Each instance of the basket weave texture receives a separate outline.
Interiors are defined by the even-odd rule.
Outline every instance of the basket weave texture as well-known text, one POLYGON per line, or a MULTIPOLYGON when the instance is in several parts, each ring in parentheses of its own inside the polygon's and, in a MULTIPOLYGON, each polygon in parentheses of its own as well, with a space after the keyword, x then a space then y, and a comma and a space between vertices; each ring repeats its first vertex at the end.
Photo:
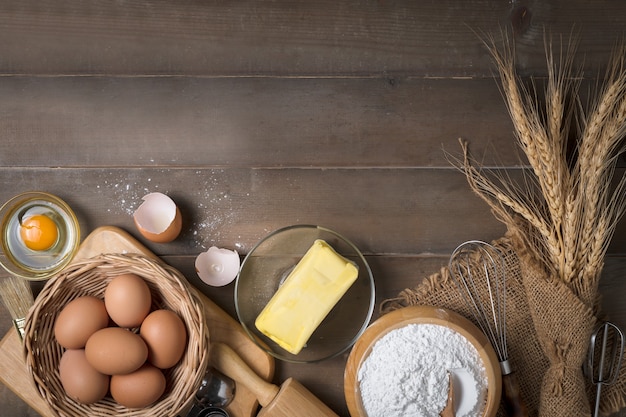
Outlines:
POLYGON ((166 264, 140 254, 105 254, 74 263, 47 282, 28 314, 25 328, 24 345, 25 362, 33 378, 36 387, 53 412, 60 416, 74 417, 99 416, 174 416, 180 413, 192 399, 202 380, 208 363, 209 335, 205 321, 204 306, 180 272, 166 264), (66 395, 59 378, 58 365, 64 350, 56 341, 54 335, 54 323, 59 313, 68 302, 80 296, 91 295, 103 299, 106 286, 114 277, 125 273, 133 273, 142 277, 149 286, 152 296, 152 309, 164 308, 176 312, 185 324, 188 336, 186 350, 180 361, 173 367, 164 371, 167 382, 165 393, 157 402, 145 408, 129 409, 117 403, 109 396, 96 403, 88 405, 80 404, 66 395))

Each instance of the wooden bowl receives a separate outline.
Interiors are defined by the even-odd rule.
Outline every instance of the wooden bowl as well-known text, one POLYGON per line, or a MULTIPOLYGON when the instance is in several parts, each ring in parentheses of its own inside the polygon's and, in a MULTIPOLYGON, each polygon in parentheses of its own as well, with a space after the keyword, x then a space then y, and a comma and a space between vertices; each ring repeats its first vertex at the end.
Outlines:
POLYGON ((138 254, 104 254, 96 257, 74 262, 59 274, 48 281, 30 310, 26 322, 24 340, 25 361, 37 389, 55 415, 70 417, 99 416, 142 417, 180 414, 192 399, 201 382, 208 364, 208 354, 209 336, 202 302, 181 273, 164 263, 138 254), (167 380, 166 391, 158 401, 144 408, 132 409, 120 405, 109 396, 96 403, 86 405, 79 403, 67 396, 60 381, 58 365, 64 350, 56 341, 54 334, 54 323, 59 313, 67 303, 80 296, 91 295, 102 299, 107 285, 113 278, 124 273, 133 273, 142 277, 147 283, 152 295, 153 309, 164 308, 177 312, 185 324, 188 337, 185 353, 175 366, 164 371, 167 380))
POLYGON ((461 334, 476 348, 484 366, 488 384, 485 399, 485 405, 482 417, 495 417, 500 402, 502 381, 499 363, 495 351, 482 331, 466 318, 450 310, 431 306, 412 306, 396 310, 383 316, 370 325, 355 344, 348 358, 344 375, 344 394, 351 417, 369 417, 364 409, 360 395, 358 376, 358 372, 362 364, 369 355, 376 342, 382 337, 391 331, 412 324, 432 324, 444 326, 461 334))

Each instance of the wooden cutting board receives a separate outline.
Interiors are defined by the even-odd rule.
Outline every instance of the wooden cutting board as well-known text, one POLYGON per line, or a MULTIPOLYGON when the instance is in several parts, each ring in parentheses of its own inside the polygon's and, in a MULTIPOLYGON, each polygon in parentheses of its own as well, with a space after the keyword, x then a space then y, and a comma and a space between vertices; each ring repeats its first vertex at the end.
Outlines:
MULTIPOLYGON (((209 335, 211 342, 222 342, 228 345, 239 354, 258 375, 268 381, 272 379, 274 372, 274 359, 251 341, 239 323, 220 308, 207 297, 198 291, 199 296, 205 306, 209 335)), ((0 342, 0 380, 5 384, 36 411, 44 417, 55 417, 36 389, 24 362, 22 344, 15 330, 11 328, 0 342)), ((95 230, 83 240, 75 259, 82 259, 92 257, 104 253, 139 253, 156 258, 156 256, 128 233, 116 227, 104 226, 95 230)), ((234 401, 226 408, 231 417, 248 417, 255 416, 258 407, 258 403, 255 397, 249 390, 242 386, 237 386, 234 401)))

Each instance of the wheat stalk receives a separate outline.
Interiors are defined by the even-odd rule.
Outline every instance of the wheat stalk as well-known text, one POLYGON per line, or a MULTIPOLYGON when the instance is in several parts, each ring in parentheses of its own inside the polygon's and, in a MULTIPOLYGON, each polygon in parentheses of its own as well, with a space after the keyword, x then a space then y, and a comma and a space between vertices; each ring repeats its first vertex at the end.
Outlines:
POLYGON ((623 122, 626 99, 626 85, 623 80, 616 80, 609 85, 598 107, 591 115, 580 142, 580 154, 576 173, 579 177, 580 184, 586 191, 585 200, 580 202, 593 211, 586 213, 584 231, 590 231, 597 214, 598 206, 606 197, 605 179, 611 168, 611 156, 614 152, 618 142, 617 134, 623 122), (616 105, 620 104, 621 100, 621 105, 616 109, 616 105))
MULTIPOLYGON (((502 89, 513 124, 518 142, 525 153, 532 168, 536 175, 537 183, 544 198, 544 206, 547 210, 547 222, 550 226, 549 231, 539 230, 545 244, 543 249, 548 252, 551 263, 558 266, 557 270, 561 273, 565 270, 564 265, 564 242, 562 223, 565 217, 564 209, 568 190, 565 185, 569 182, 568 168, 565 162, 566 136, 568 131, 566 122, 572 119, 572 110, 564 111, 566 107, 565 99, 572 84, 566 82, 571 68, 571 59, 560 60, 560 66, 558 70, 547 44, 546 53, 548 65, 548 86, 546 90, 546 115, 542 116, 534 94, 522 84, 516 74, 513 48, 508 44, 509 48, 502 53, 492 45, 490 49, 501 78, 502 89)), ((532 207, 526 207, 523 211, 532 210, 532 207)))
POLYGON ((624 177, 619 183, 616 189, 612 191, 610 185, 615 169, 615 163, 619 154, 623 151, 623 139, 626 132, 626 71, 623 54, 625 50, 623 47, 616 51, 605 80, 605 85, 596 104, 589 115, 580 138, 580 149, 575 172, 580 190, 580 194, 578 212, 581 216, 580 235, 580 254, 578 259, 580 267, 578 280, 584 281, 586 277, 593 277, 589 281, 598 281, 597 273, 602 267, 605 254, 617 223, 624 212, 624 177))
POLYGON ((488 46, 500 76, 500 84, 515 131, 517 142, 526 155, 532 170, 532 180, 527 180, 523 188, 511 183, 510 178, 497 177, 493 180, 484 172, 475 168, 476 163, 468 157, 467 144, 462 144, 465 156, 463 162, 457 164, 464 172, 472 189, 490 205, 498 218, 521 235, 530 247, 528 248, 545 267, 573 288, 585 303, 593 304, 606 252, 618 222, 626 210, 626 175, 622 177, 615 188, 611 186, 617 158, 626 146, 624 139, 626 132, 626 47, 617 49, 606 76, 604 86, 587 116, 578 95, 581 77, 574 67, 575 44, 571 41, 565 51, 561 43, 561 54, 556 62, 551 44, 547 39, 545 44, 548 73, 545 90, 545 102, 543 107, 538 102, 537 86, 526 88, 516 73, 513 47, 506 36, 504 50, 498 49, 493 40, 488 46), (573 162, 569 158, 568 140, 572 132, 571 127, 577 127, 573 162), (538 200, 535 191, 539 191, 538 200))
MULTIPOLYGON (((451 157, 452 162, 464 172, 471 188, 485 201, 490 205, 497 218, 511 228, 516 228, 519 236, 523 235, 529 226, 540 235, 542 241, 550 241, 552 232, 549 224, 542 214, 543 210, 539 207, 540 201, 535 204, 530 203, 528 191, 532 186, 516 187, 509 177, 505 177, 495 174, 493 181, 486 175, 474 167, 478 165, 470 156, 467 142, 459 139, 464 155, 463 160, 451 157), (518 216, 523 220, 523 224, 519 224, 518 216)), ((550 265, 550 259, 546 259, 543 246, 533 245, 529 247, 537 259, 541 259, 545 264, 550 265)), ((530 180, 525 175, 525 179, 530 180)))

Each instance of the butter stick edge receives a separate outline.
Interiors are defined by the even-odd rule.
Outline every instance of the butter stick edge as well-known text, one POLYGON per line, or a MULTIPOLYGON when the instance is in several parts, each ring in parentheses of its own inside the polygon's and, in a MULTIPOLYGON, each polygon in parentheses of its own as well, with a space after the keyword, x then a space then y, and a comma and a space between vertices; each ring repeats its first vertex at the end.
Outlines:
POLYGON ((291 354, 297 355, 308 341, 313 333, 332 309, 345 294, 358 277, 358 266, 338 253, 324 240, 318 239, 312 245, 286 279, 284 283, 272 297, 255 321, 257 329, 291 354), (331 277, 323 275, 319 269, 330 268, 331 277), (323 261, 334 265, 328 266, 323 261), (329 278, 327 283, 324 278, 329 278))

